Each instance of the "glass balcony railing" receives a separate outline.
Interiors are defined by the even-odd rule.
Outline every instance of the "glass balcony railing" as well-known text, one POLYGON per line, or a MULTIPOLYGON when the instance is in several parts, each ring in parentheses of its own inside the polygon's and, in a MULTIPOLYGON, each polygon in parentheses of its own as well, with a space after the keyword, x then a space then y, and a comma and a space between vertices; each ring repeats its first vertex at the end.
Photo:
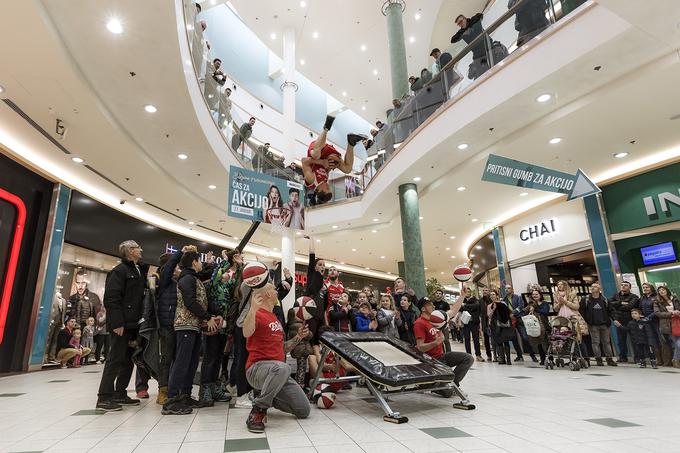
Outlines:
MULTIPOLYGON (((460 30, 451 38, 451 44, 440 53, 432 67, 423 69, 419 75, 410 77, 411 93, 395 103, 394 108, 387 111, 387 121, 378 129, 372 131, 370 139, 365 144, 368 158, 362 170, 349 175, 330 175, 330 183, 333 193, 332 203, 361 196, 368 187, 380 168, 390 159, 401 144, 438 109, 449 100, 461 95, 489 70, 515 51, 528 48, 531 40, 586 2, 586 0, 495 0, 486 10, 489 16, 498 17, 486 26, 481 14, 459 21, 460 30)), ((206 24, 198 19, 196 3, 185 0, 185 20, 194 69, 203 91, 205 102, 224 138, 227 146, 243 167, 285 178, 302 182, 302 170, 294 164, 286 166, 282 158, 264 147, 261 142, 252 137, 252 128, 248 126, 248 119, 241 118, 233 108, 229 97, 231 90, 226 83, 228 76, 222 72, 203 35, 206 24)))

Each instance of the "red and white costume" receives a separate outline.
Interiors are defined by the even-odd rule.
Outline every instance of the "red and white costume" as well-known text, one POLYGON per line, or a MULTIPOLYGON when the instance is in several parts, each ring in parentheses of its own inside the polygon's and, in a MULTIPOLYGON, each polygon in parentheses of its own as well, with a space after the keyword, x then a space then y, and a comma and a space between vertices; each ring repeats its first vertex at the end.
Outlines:
POLYGON ((327 296, 327 300, 326 311, 325 316, 327 325, 330 325, 330 321, 329 314, 331 308, 334 303, 339 303, 341 296, 345 291, 343 283, 339 279, 334 283, 329 280, 330 279, 325 279, 324 284, 326 288, 327 296))
MULTIPOLYGON (((322 166, 314 163, 311 167, 315 177, 315 180, 311 183, 306 183, 307 189, 314 190, 321 184, 328 181, 328 170, 322 166)), ((321 149, 320 159, 326 159, 332 155, 337 155, 337 157, 341 159, 341 155, 333 145, 327 144, 321 149)), ((307 156, 312 157, 312 152, 316 141, 312 141, 309 146, 307 156)))

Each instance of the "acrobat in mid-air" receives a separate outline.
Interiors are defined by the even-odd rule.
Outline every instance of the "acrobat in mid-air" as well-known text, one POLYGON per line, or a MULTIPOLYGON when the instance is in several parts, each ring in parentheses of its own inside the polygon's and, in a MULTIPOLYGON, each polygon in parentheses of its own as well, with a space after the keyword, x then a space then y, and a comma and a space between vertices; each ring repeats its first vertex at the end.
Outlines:
POLYGON ((352 170, 354 158, 354 146, 359 142, 367 137, 363 135, 351 133, 347 135, 347 149, 343 160, 339 151, 332 145, 327 143, 327 134, 335 120, 334 116, 327 116, 323 131, 316 140, 310 143, 307 157, 302 159, 302 168, 309 199, 312 206, 326 203, 332 199, 332 194, 328 179, 328 173, 336 168, 348 175, 352 170))

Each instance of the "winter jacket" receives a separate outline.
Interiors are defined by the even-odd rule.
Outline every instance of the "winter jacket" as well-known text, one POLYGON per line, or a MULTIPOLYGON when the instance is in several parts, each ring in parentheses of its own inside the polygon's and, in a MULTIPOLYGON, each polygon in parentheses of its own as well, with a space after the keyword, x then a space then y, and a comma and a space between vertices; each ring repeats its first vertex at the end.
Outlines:
POLYGON ((386 334, 394 338, 399 338, 399 334, 398 327, 402 323, 401 319, 396 318, 396 313, 392 310, 387 310, 382 308, 377 311, 377 315, 378 331, 386 334))
POLYGON ((478 300, 473 296, 472 297, 464 299, 461 311, 467 311, 471 316, 468 325, 478 325, 481 321, 481 306, 478 300))
POLYGON ((131 261, 124 259, 107 274, 104 297, 104 305, 107 311, 107 327, 112 330, 122 327, 129 329, 138 329, 138 323, 142 316, 144 295, 146 284, 146 276, 149 266, 141 264, 136 265, 131 261))
MULTIPOLYGON (((467 19, 467 27, 459 30, 451 39, 451 44, 462 40, 469 44, 474 41, 476 37, 485 32, 482 24, 483 14, 479 13, 467 19)), ((486 47, 485 40, 489 41, 488 37, 482 37, 476 41, 472 48, 473 59, 476 59, 486 57, 486 47)), ((489 48, 491 47, 489 42, 489 48)))
POLYGON ((411 295, 407 292, 394 292, 393 296, 396 306, 399 307, 402 296, 406 295, 408 297, 411 304, 411 309, 416 312, 416 317, 420 317, 420 311, 417 306, 419 300, 417 295, 411 295))
POLYGON ((69 301, 73 309, 73 315, 78 323, 84 325, 89 317, 94 317, 99 310, 101 302, 97 294, 93 293, 86 289, 81 297, 77 292, 71 296, 69 301))
POLYGON ((366 316, 361 313, 357 313, 355 317, 354 331, 359 332, 369 332, 373 331, 369 328, 371 321, 370 317, 366 316))
POLYGON ((316 257, 314 253, 310 253, 307 274, 307 284, 304 291, 304 295, 311 297, 317 302, 317 311, 319 314, 319 321, 324 322, 324 315, 326 312, 326 292, 322 291, 324 287, 324 276, 315 270, 315 265, 316 257))
POLYGON ((62 349, 67 349, 71 347, 69 343, 72 337, 72 334, 68 327, 65 327, 59 331, 57 339, 56 354, 62 349))
POLYGON ((632 320, 630 313, 633 308, 640 308, 639 303, 639 297, 631 292, 625 294, 618 292, 610 298, 610 303, 612 318, 625 326, 632 320))
POLYGON ((175 315, 177 304, 177 284, 173 277, 174 271, 183 254, 181 250, 172 254, 164 265, 160 270, 160 277, 156 292, 158 318, 160 326, 168 329, 174 325, 175 315))
POLYGON ((333 304, 329 312, 329 318, 331 327, 337 332, 341 332, 341 323, 347 322, 348 327, 350 331, 355 322, 354 317, 354 311, 350 308, 347 312, 341 308, 340 304, 333 304))
POLYGON ((609 302, 601 293, 598 298, 594 298, 590 294, 582 298, 579 310, 584 319, 589 326, 609 326, 611 323, 611 312, 609 302))
POLYGON ((506 295, 503 301, 505 301, 508 307, 511 311, 514 316, 520 316, 525 306, 524 300, 521 296, 517 294, 513 294, 512 296, 506 295))
POLYGON ((222 316, 225 320, 227 326, 224 333, 231 334, 233 331, 238 314, 238 302, 235 297, 236 290, 241 281, 242 266, 236 265, 230 265, 226 259, 216 268, 212 275, 211 279, 210 288, 208 292, 208 310, 211 314, 222 316), (227 281, 223 281, 223 275, 228 275, 227 281))
POLYGON ((647 318, 651 320, 654 319, 654 305, 658 296, 655 294, 647 296, 643 294, 639 301, 642 312, 643 317, 647 318))
POLYGON ((399 307, 400 318, 402 322, 401 326, 398 326, 399 338, 404 341, 412 345, 416 344, 413 328, 415 322, 419 316, 414 309, 414 305, 411 305, 408 310, 404 310, 403 308, 399 307))
MULTIPOLYGON (((671 335, 672 331, 672 312, 668 310, 667 303, 661 301, 660 297, 657 296, 656 300, 654 303, 654 308, 655 316, 658 320, 659 324, 659 330, 661 334, 667 335, 671 335)), ((673 306, 673 310, 680 311, 680 302, 674 295, 671 300, 673 306)))
POLYGON ((654 332, 648 320, 642 318, 637 321, 633 320, 629 321, 624 327, 628 332, 633 345, 651 345, 656 344, 654 337, 654 332))
POLYGON ((174 326, 175 330, 189 330, 200 331, 202 321, 207 321, 211 319, 211 315, 207 311, 208 304, 206 291, 204 286, 197 276, 197 272, 192 268, 183 268, 177 283, 177 307, 175 317, 174 326))

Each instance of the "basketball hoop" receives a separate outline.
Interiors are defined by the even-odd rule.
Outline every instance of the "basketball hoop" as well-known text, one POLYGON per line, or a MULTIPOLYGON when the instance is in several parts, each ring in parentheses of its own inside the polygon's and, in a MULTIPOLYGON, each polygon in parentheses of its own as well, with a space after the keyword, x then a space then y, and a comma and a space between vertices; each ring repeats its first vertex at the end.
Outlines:
POLYGON ((284 207, 272 207, 265 210, 265 217, 264 219, 265 223, 269 223, 271 226, 271 230, 272 234, 284 235, 287 229, 285 224, 287 219, 289 219, 291 215, 291 209, 284 207))

